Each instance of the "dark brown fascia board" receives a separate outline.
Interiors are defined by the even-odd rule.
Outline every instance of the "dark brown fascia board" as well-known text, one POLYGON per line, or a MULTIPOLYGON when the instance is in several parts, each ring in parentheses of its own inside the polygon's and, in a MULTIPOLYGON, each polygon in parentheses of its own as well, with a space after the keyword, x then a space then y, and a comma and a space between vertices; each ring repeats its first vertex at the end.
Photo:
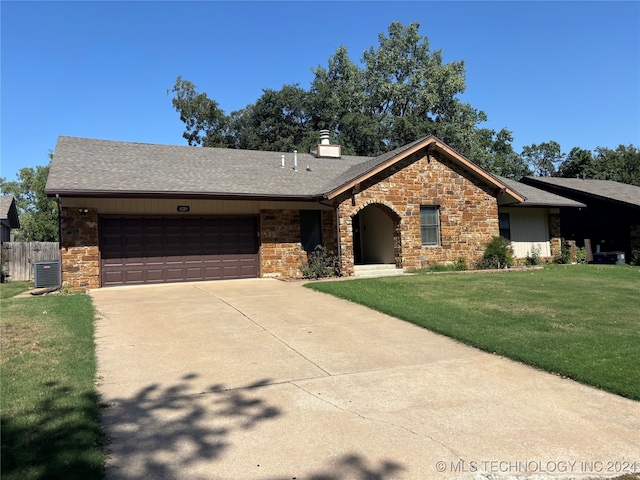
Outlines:
POLYGON ((48 197, 75 198, 146 198, 169 199, 198 199, 221 200, 257 200, 280 201, 294 201, 317 202, 325 198, 321 195, 274 195, 218 193, 182 192, 163 192, 151 191, 147 192, 135 191, 89 191, 67 190, 50 190, 46 191, 48 197))
POLYGON ((439 151, 443 153, 452 160, 460 164, 467 170, 481 179, 494 186, 501 192, 506 193, 519 202, 524 202, 527 198, 513 190, 489 173, 476 165, 459 153, 433 136, 429 136, 419 143, 384 162, 376 166, 367 172, 326 194, 326 199, 332 199, 356 185, 389 167, 394 164, 424 148, 429 146, 438 148, 439 151))

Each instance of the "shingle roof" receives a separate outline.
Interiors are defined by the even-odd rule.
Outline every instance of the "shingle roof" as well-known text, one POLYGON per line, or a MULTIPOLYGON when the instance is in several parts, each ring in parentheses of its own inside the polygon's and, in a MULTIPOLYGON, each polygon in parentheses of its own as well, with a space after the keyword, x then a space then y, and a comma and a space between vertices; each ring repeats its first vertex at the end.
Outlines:
POLYGON ((524 177, 521 181, 539 188, 549 188, 556 192, 568 195, 579 194, 606 200, 610 200, 630 206, 635 208, 640 207, 640 187, 609 180, 601 180, 570 178, 544 177, 524 177))
POLYGON ((534 187, 520 182, 496 175, 496 177, 516 191, 526 197, 525 201, 518 204, 518 206, 562 207, 586 207, 585 204, 534 187))
POLYGON ((58 140, 51 165, 46 191, 50 194, 60 193, 87 192, 106 194, 136 193, 253 196, 311 197, 323 194, 323 186, 330 183, 351 167, 369 159, 369 157, 344 156, 340 159, 316 158, 310 154, 298 153, 298 171, 293 171, 294 153, 288 153, 216 148, 205 148, 97 140, 63 136, 58 140), (285 155, 285 168, 281 168, 281 155, 285 155))
MULTIPOLYGON (((55 149, 45 190, 47 194, 108 196, 139 195, 237 197, 257 197, 309 199, 332 198, 352 185, 385 168, 402 158, 425 147, 436 148, 444 155, 456 161, 473 175, 501 190, 505 190, 504 184, 434 137, 426 137, 377 157, 345 156, 338 158, 317 158, 310 154, 297 153, 298 165, 297 171, 293 170, 294 154, 288 153, 218 148, 206 148, 123 142, 60 136, 55 149), (285 168, 281 168, 281 155, 285 155, 285 168)), ((521 200, 520 195, 507 188, 506 193, 516 200, 521 200)))
POLYGON ((20 228, 19 220, 15 203, 13 196, 0 196, 0 220, 8 220, 11 228, 20 228))

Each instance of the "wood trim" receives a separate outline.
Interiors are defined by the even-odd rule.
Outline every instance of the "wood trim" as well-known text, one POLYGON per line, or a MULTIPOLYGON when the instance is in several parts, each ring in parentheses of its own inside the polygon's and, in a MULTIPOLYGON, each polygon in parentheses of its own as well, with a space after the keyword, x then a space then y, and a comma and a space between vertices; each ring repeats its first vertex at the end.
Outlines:
POLYGON ((478 166, 432 135, 423 141, 395 156, 379 165, 357 178, 352 180, 338 188, 326 194, 328 199, 332 199, 389 167, 428 146, 427 154, 430 154, 436 150, 445 155, 451 160, 457 163, 476 177, 495 187, 501 192, 510 196, 519 202, 524 202, 526 198, 503 183, 488 172, 478 166))

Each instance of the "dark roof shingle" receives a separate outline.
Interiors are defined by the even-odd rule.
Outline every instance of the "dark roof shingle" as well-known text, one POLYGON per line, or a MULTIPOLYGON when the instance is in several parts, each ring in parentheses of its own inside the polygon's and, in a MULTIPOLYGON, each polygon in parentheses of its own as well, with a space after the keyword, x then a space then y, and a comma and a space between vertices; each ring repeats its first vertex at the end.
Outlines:
POLYGON ((497 178, 510 187, 524 196, 526 200, 517 205, 520 206, 560 207, 586 207, 585 204, 534 187, 520 182, 496 175, 497 178))
POLYGON ((520 181, 541 189, 548 188, 557 193, 569 195, 576 194, 599 198, 605 200, 610 200, 631 206, 635 208, 640 207, 640 187, 609 180, 603 180, 549 177, 525 177, 520 181))

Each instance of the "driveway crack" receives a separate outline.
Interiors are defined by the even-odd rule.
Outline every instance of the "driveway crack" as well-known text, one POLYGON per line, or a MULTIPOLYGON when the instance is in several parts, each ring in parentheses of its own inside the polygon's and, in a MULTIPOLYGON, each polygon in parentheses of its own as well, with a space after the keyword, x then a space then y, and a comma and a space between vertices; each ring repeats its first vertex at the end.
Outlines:
POLYGON ((313 365, 328 376, 332 376, 330 373, 315 362, 307 357, 299 351, 280 338, 275 334, 253 319, 243 311, 231 303, 220 297, 211 292, 201 289, 198 286, 194 287, 216 298, 223 303, 236 311, 241 315, 258 327, 270 335, 276 340, 282 344, 313 365))
POLYGON ((456 458, 460 458, 460 455, 447 445, 439 441, 432 436, 427 434, 415 431, 402 425, 364 415, 356 411, 344 408, 306 389, 294 382, 290 382, 290 383, 309 395, 343 412, 354 415, 364 420, 378 423, 391 426, 407 432, 416 436, 426 438, 447 450, 456 458))

